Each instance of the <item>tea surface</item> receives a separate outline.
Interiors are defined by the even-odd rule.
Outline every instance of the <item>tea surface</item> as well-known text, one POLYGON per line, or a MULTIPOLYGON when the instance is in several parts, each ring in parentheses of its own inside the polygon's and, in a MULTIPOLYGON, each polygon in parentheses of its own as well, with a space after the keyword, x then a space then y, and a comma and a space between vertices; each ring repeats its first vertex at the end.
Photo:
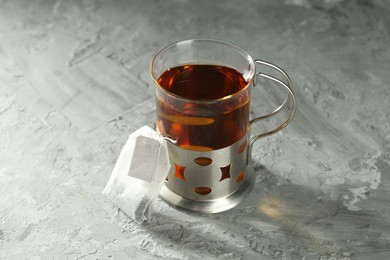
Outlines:
POLYGON ((170 92, 179 96, 190 99, 204 100, 213 99, 217 99, 234 94, 246 86, 247 83, 240 72, 234 69, 228 67, 213 65, 187 65, 173 68, 166 71, 159 77, 158 82, 161 86, 170 92))

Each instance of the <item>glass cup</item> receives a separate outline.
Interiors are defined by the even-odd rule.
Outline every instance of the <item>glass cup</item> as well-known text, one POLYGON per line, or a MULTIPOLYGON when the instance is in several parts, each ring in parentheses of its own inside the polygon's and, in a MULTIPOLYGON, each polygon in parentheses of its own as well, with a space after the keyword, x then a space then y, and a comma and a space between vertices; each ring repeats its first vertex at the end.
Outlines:
POLYGON ((159 195, 169 204, 177 208, 198 212, 213 213, 224 211, 237 205, 248 195, 254 182, 253 170, 250 164, 250 155, 253 144, 256 140, 278 132, 289 124, 296 110, 295 99, 290 78, 282 69, 270 63, 258 59, 254 60, 249 54, 237 46, 221 41, 209 39, 192 39, 170 45, 158 52, 151 63, 151 76, 155 83, 157 130, 166 138, 171 168, 164 186, 159 195), (271 113, 250 120, 251 85, 255 86, 257 77, 262 77, 275 82, 286 90, 288 94, 284 102, 271 113), (273 130, 250 137, 249 132, 251 124, 263 119, 271 117, 287 106, 291 102, 291 111, 287 119, 273 130), (256 65, 268 67, 281 74, 283 81, 268 74, 256 71, 256 65))

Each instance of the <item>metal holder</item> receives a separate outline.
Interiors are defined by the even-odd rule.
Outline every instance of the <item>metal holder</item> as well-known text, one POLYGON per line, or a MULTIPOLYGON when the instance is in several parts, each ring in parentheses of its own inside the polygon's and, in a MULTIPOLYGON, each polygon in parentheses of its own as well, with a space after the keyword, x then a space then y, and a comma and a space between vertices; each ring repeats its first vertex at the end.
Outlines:
POLYGON ((226 210, 232 208, 243 200, 244 196, 248 194, 254 182, 254 178, 253 171, 246 164, 248 140, 246 135, 241 140, 230 146, 220 149, 211 151, 203 152, 187 150, 168 142, 168 151, 172 167, 164 187, 160 193, 161 197, 172 206, 198 212, 214 213, 226 210))
POLYGON ((260 120, 274 116, 288 104, 290 98, 292 102, 292 106, 290 115, 281 125, 268 132, 257 135, 249 140, 248 133, 235 143, 227 147, 221 149, 209 151, 195 151, 182 148, 169 141, 167 141, 171 166, 171 170, 163 187, 160 193, 162 199, 175 208, 204 213, 215 213, 224 211, 232 208, 244 200, 250 192, 254 182, 254 176, 253 169, 250 164, 251 152, 254 142, 264 137, 277 133, 289 124, 295 113, 296 107, 294 94, 291 88, 291 81, 288 75, 280 68, 267 62, 259 60, 255 60, 255 64, 260 64, 274 69, 283 75, 286 81, 286 83, 272 76, 258 72, 252 84, 255 86, 257 77, 263 77, 273 81, 284 87, 288 91, 288 95, 282 104, 271 113, 266 115, 254 118, 250 121, 250 125, 260 120))

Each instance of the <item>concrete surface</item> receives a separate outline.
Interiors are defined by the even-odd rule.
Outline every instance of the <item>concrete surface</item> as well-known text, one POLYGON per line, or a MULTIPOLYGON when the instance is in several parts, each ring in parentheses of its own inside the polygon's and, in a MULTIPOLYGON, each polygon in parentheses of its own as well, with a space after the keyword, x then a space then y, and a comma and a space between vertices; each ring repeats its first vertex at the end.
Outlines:
MULTIPOLYGON (((0 0, 0 259, 390 259, 390 118, 390 2, 385 0, 371 1, 360 0, 210 1, 169 0, 165 1, 104 1, 100 0, 70 1, 22 1, 0 0), (124 142, 131 132, 145 124, 155 126, 153 84, 149 74, 149 64, 155 52, 169 43, 195 37, 209 37, 225 40, 239 45, 255 57, 273 62, 286 69, 292 78, 298 101, 298 112, 292 124, 281 133, 258 142, 255 146, 252 158, 256 173, 255 189, 244 203, 224 213, 212 215, 191 215, 174 210, 158 199, 155 205, 156 212, 151 223, 138 226, 101 194, 124 142)), ((253 114, 265 113, 273 103, 274 95, 259 89, 252 103, 253 114)), ((264 131, 278 120, 273 120, 266 124, 257 125, 253 131, 264 131)))

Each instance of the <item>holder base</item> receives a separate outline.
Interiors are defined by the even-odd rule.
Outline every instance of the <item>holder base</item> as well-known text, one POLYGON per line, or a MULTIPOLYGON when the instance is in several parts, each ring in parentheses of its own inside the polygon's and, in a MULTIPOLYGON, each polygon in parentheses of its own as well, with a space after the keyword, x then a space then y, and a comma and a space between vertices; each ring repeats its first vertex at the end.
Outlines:
POLYGON ((211 200, 204 200, 200 201, 190 200, 182 197, 173 192, 168 188, 164 185, 160 192, 160 197, 168 204, 176 209, 198 213, 216 213, 225 211, 230 209, 234 207, 243 201, 249 194, 254 184, 254 173, 253 168, 250 164, 246 170, 246 174, 242 184, 237 191, 225 197, 211 200))

